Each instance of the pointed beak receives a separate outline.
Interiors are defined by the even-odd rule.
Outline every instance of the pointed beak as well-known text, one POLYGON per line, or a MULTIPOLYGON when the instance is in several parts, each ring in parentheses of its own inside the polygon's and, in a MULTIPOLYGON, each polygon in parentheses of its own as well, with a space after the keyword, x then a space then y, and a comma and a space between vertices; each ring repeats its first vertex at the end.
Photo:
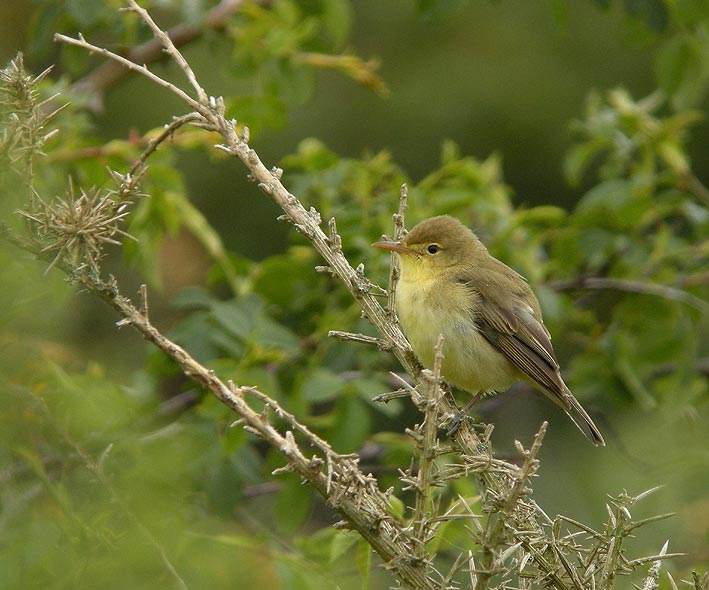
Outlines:
POLYGON ((401 254, 410 254, 414 252, 411 249, 405 246, 401 242, 393 241, 380 241, 372 244, 373 247, 394 252, 401 254))

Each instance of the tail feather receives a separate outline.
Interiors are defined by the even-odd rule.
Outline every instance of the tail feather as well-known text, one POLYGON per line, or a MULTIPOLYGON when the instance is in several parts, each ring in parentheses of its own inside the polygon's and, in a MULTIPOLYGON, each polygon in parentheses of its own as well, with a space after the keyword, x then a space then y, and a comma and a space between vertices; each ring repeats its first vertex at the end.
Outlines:
POLYGON ((549 399, 563 410, 582 433, 596 446, 605 446, 605 442, 599 430, 593 421, 563 381, 559 372, 557 372, 555 380, 550 384, 542 384, 536 381, 530 379, 529 382, 543 393, 549 399))
POLYGON ((569 403, 569 407, 564 409, 568 416, 585 436, 596 446, 605 446, 605 442, 599 430, 596 426, 593 421, 581 405, 567 388, 568 395, 566 399, 569 403))

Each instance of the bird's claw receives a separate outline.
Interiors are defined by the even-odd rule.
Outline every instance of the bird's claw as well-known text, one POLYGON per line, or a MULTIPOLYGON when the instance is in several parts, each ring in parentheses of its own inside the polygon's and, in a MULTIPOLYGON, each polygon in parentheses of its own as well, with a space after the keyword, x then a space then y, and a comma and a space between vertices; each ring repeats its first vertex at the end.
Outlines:
POLYGON ((450 423, 450 425, 446 433, 449 438, 453 436, 457 432, 464 421, 472 418, 464 411, 459 410, 453 417, 450 423))

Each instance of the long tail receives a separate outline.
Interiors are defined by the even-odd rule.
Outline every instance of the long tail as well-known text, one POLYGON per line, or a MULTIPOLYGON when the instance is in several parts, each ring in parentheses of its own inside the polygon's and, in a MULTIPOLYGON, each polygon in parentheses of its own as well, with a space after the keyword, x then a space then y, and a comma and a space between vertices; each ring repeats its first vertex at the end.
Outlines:
POLYGON ((596 446, 605 446, 605 442, 599 430, 591 418, 569 390, 565 388, 564 400, 568 402, 569 406, 565 408, 566 413, 583 434, 596 446))

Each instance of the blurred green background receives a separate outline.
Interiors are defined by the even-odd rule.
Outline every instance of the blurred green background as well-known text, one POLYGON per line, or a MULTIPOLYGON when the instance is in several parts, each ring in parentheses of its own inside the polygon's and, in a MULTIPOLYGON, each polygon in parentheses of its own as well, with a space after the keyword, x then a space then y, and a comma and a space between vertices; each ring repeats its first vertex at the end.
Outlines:
MULTIPOLYGON (((375 57, 381 61, 380 73, 391 92, 385 99, 334 72, 318 72, 317 90, 305 104, 289 109, 282 129, 263 129, 258 138, 260 152, 266 162, 277 162, 306 137, 318 137, 339 155, 353 157, 386 149, 414 181, 422 178, 439 164, 442 140, 452 139, 464 153, 483 158, 495 152, 502 156, 505 179, 514 190, 516 204, 553 203, 572 208, 582 192, 565 184, 560 162, 571 143, 569 122, 583 113, 585 98, 590 89, 609 89, 621 85, 638 98, 651 92, 656 85, 652 59, 659 46, 632 39, 622 26, 622 11, 616 2, 607 11, 590 1, 578 2, 559 16, 552 1, 514 2, 465 2, 455 17, 432 22, 418 17, 413 2, 384 2, 361 0, 354 7, 347 48, 366 59, 375 57)), ((234 249, 250 256, 263 257, 284 247, 284 240, 256 241, 274 213, 263 199, 242 210, 243 216, 224 217, 220 212, 247 188, 234 173, 232 161, 206 167, 203 159, 191 157, 180 162, 191 189, 191 196, 234 249)), ((131 129, 141 132, 162 124, 176 100, 144 80, 133 76, 107 94, 104 112, 96 118, 97 133, 106 139, 126 137, 131 129), (132 97, 141 95, 141 108, 136 110, 132 97)), ((240 88, 229 67, 229 45, 217 38, 191 44, 185 53, 206 87, 226 96, 240 88)), ((18 48, 33 47, 28 25, 33 14, 32 3, 9 0, 3 4, 1 57, 5 63, 18 48)), ((693 139, 698 156, 708 137, 705 125, 693 139)), ((28 64, 38 70, 51 63, 51 55, 37 61, 29 50, 28 64)), ((708 170, 705 157, 695 161, 699 175, 708 170)))
MULTIPOLYGON (((107 517, 100 503, 84 513, 92 499, 73 496, 95 493, 94 480, 79 469, 68 440, 77 437, 95 452, 117 432, 128 441, 117 453, 113 484, 132 517, 159 538, 180 537, 168 551, 190 557, 179 560, 191 587, 231 588, 230 569, 248 574, 241 587, 285 588, 296 587, 358 587, 351 564, 338 563, 335 575, 321 564, 317 546, 305 535, 335 519, 317 500, 309 500, 296 480, 275 483, 277 494, 259 492, 276 460, 256 444, 245 446, 246 435, 225 430, 230 417, 208 401, 174 421, 156 414, 175 391, 195 394, 129 329, 115 330, 114 318, 101 303, 65 284, 57 271, 43 275, 44 265, 2 246, 1 346, 8 384, 19 383, 18 366, 37 396, 59 382, 69 399, 61 408, 28 406, 19 387, 7 395, 16 405, 5 412, 4 458, 8 459, 1 525, 5 565, 34 564, 42 551, 48 556, 44 576, 30 582, 0 572, 0 587, 39 587, 63 566, 56 545, 80 528, 87 537, 71 547, 77 552, 94 542, 115 551, 69 559, 89 569, 55 587, 89 587, 117 567, 110 555, 130 556, 134 577, 117 575, 121 587, 147 588, 166 581, 152 544, 138 526, 118 535, 115 514, 107 517), (48 466, 34 467, 29 443, 16 444, 45 413, 63 417, 68 434, 41 434, 60 448, 45 447, 48 466), (68 498, 43 501, 26 527, 2 530, 40 495, 40 482, 20 493, 9 484, 38 478, 59 464, 61 468, 52 494, 68 498), (81 514, 85 522, 64 524, 57 505, 81 514), (220 571, 220 563, 237 555, 237 563, 220 571), (216 572, 212 578, 191 570, 201 568, 216 572), (280 521, 294 511, 293 527, 280 521), (105 380, 114 381, 116 390, 106 391, 105 380), (92 428, 101 433, 91 447, 92 428)), ((378 72, 390 91, 383 97, 334 71, 315 71, 315 86, 271 120, 251 122, 253 145, 267 166, 280 163, 313 136, 342 158, 375 158, 384 149, 402 172, 387 172, 414 185, 440 168, 444 141, 453 140, 462 155, 484 160, 496 153, 515 208, 555 205, 571 212, 596 181, 589 174, 575 187, 564 179, 563 159, 575 142, 569 122, 584 117, 588 93, 623 86, 638 100, 657 88, 658 55, 671 31, 649 31, 640 18, 629 18, 624 3, 537 1, 465 2, 450 16, 426 13, 423 3, 356 0, 348 13, 351 23, 344 47, 363 58, 381 60, 378 72)), ((528 442, 543 418, 553 422, 543 452, 535 499, 549 514, 564 513, 598 527, 605 517, 604 494, 665 486, 642 504, 640 517, 675 511, 678 516, 647 527, 632 548, 649 555, 670 538, 670 550, 688 552, 675 571, 709 562, 709 456, 706 371, 686 384, 687 407, 667 396, 644 408, 617 383, 617 392, 589 392, 585 402, 610 444, 604 449, 592 449, 548 403, 528 394, 499 396, 480 408, 485 419, 494 422, 501 452, 512 452, 514 437, 528 442)), ((181 172, 187 196, 215 228, 241 268, 250 268, 248 260, 285 264, 296 253, 304 289, 313 289, 313 306, 333 289, 323 278, 308 271, 318 261, 296 248, 306 242, 275 220, 278 209, 247 180, 242 166, 203 150, 180 150, 169 158, 181 172)), ((346 388, 332 377, 336 371, 362 370, 370 380, 357 395, 363 399, 384 391, 388 359, 374 361, 342 343, 312 354, 303 340, 325 338, 325 329, 352 329, 358 314, 341 294, 330 302, 317 329, 300 324, 281 308, 274 315, 302 339, 296 346, 283 333, 273 337, 285 348, 300 348, 300 352, 259 359, 252 367, 226 367, 242 380, 276 388, 308 389, 297 377, 301 366, 329 365, 333 373, 306 373, 309 387, 346 388), (287 376, 274 377, 270 365, 285 364, 287 376)), ((132 75, 107 92, 102 111, 88 116, 97 143, 143 134, 185 110, 164 91, 132 75)), ((210 262, 195 237, 183 231, 168 235, 160 246, 152 317, 163 329, 178 327, 193 303, 171 304, 185 289, 214 283, 210 262)), ((60 57, 41 18, 60 24, 64 3, 5 0, 0 7, 0 61, 4 64, 21 48, 30 71, 38 72, 60 57)), ((245 75, 234 70, 231 44, 214 32, 186 47, 185 54, 210 94, 228 96, 243 92, 245 75)), ((582 343, 574 330, 601 330, 587 318, 563 323, 574 298, 560 302, 547 293, 549 323, 557 347, 582 348, 603 338, 595 331, 582 343)), ((353 401, 349 411, 375 439, 378 425, 399 435, 417 419, 409 408, 371 418, 353 401)), ((704 121, 693 132, 687 146, 696 177, 707 180, 709 129, 704 121)), ((690 310, 677 321, 677 339, 692 339, 696 359, 707 358, 707 339, 696 335, 707 319, 690 310)), ((126 292, 132 292, 143 279, 114 253, 106 261, 106 270, 117 273, 126 292)), ((642 297, 627 304, 626 314, 676 317, 661 305, 642 297)), ((278 299, 267 270, 256 270, 253 289, 272 306, 278 299)), ((356 252, 384 285, 387 260, 357 245, 356 252)), ((73 79, 89 65, 86 57, 60 63, 52 76, 73 79)), ((443 204, 426 202, 423 190, 409 213, 409 225, 443 204)), ((298 186, 306 158, 284 165, 286 186, 298 186)), ((391 229, 371 220, 360 231, 364 246, 391 229)), ((377 202, 378 220, 398 205, 394 181, 386 202, 377 202)), ((512 240, 495 252, 528 264, 512 240)), ((156 2, 162 22, 179 22, 178 10, 156 2)), ((638 338, 651 338, 668 324, 638 328, 638 338)), ((311 412, 316 426, 329 427, 322 409, 311 412)), ((155 65, 156 73, 178 79, 174 67, 155 65)), ((573 368, 579 380, 598 368, 578 365, 573 368)), ((180 3, 182 12, 199 14, 201 4, 180 3)), ((313 404, 333 401, 295 399, 296 410, 313 404)), ((705 95, 692 106, 706 114, 709 104, 705 95)), ((602 316, 618 301, 596 302, 602 316)), ((358 221, 352 219, 344 230, 356 236, 358 221)), ((7 215, 19 205, 6 201, 2 212, 7 215)), ((694 234, 680 230, 689 243, 694 234)))
MULTIPOLYGON (((304 104, 290 105, 280 128, 262 127, 257 131, 259 153, 265 162, 276 164, 306 137, 317 137, 340 156, 352 158, 386 149, 412 180, 420 180, 439 165, 442 141, 452 139, 464 154, 484 158, 494 153, 502 157, 504 175, 517 205, 555 204, 571 209, 583 193, 583 187, 571 187, 564 181, 561 160, 572 143, 570 121, 582 115, 587 92, 623 86, 640 98, 656 87, 653 60, 659 46, 623 28, 623 12, 616 2, 604 11, 594 2, 579 2, 566 11, 555 8, 561 2, 464 2, 454 18, 421 19, 412 2, 384 2, 360 0, 351 13, 351 34, 345 47, 366 59, 380 59, 380 73, 391 93, 384 98, 334 72, 317 72, 317 88, 304 104)), ((257 260, 285 249, 285 226, 272 224, 277 209, 266 199, 254 198, 251 184, 233 161, 210 161, 206 153, 182 153, 179 164, 194 202, 222 236, 228 248, 257 260)), ((100 139, 127 138, 131 132, 143 133, 166 122, 166 115, 179 106, 175 98, 141 78, 132 75, 107 92, 103 110, 94 117, 95 132, 100 139), (140 109, 136 109, 134 97, 140 96, 140 109)), ((0 7, 0 57, 4 63, 23 49, 28 67, 37 72, 54 62, 59 51, 37 19, 52 8, 61 15, 61 3, 8 0, 0 7)), ((229 64, 231 48, 227 42, 214 35, 189 45, 184 51, 207 90, 227 96, 243 88, 229 64)), ((700 177, 709 171, 703 148, 709 140, 709 127, 704 123, 693 135, 689 152, 696 155, 693 168, 700 177)), ((174 69, 157 67, 158 73, 175 75, 174 69)), ((190 272, 171 268, 169 274, 190 272)), ((63 74, 61 65, 54 72, 63 74)))

